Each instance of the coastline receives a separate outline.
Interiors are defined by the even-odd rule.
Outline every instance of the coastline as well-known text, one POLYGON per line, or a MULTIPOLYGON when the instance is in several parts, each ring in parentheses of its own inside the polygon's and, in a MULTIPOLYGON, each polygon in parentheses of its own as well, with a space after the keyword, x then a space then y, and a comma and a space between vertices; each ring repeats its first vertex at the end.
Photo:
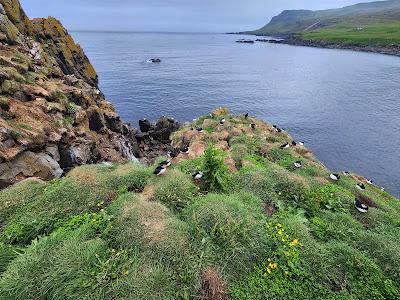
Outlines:
POLYGON ((345 44, 326 41, 312 40, 306 40, 301 38, 297 36, 290 35, 286 36, 268 35, 257 35, 249 33, 244 32, 235 33, 233 34, 243 35, 256 36, 259 38, 266 37, 270 37, 274 39, 274 40, 263 41, 276 44, 283 44, 297 46, 301 46, 318 48, 333 49, 350 50, 362 52, 366 52, 380 54, 395 56, 400 57, 400 45, 379 46, 373 45, 365 45, 345 44), (275 40, 280 38, 282 40, 275 40))

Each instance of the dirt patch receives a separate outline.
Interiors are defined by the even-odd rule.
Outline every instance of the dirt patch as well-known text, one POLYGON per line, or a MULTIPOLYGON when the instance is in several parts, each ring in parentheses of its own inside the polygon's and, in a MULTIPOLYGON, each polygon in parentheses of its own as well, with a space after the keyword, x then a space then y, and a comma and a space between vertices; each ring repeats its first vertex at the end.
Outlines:
POLYGON ((211 267, 205 269, 201 274, 202 286, 202 290, 204 299, 211 300, 225 300, 227 299, 225 283, 221 278, 217 270, 211 267))
POLYGON ((263 209, 265 214, 270 217, 274 215, 278 210, 275 206, 275 205, 268 203, 264 203, 263 205, 263 209))
POLYGON ((142 192, 138 194, 139 200, 144 201, 151 201, 154 196, 154 186, 150 185, 147 185, 143 190, 142 192))

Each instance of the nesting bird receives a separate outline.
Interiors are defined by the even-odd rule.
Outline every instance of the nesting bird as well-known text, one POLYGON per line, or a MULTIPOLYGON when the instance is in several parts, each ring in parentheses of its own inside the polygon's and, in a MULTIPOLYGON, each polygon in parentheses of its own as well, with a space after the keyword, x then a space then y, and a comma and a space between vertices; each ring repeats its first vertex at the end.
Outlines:
POLYGON ((286 143, 280 146, 281 149, 286 149, 290 148, 290 144, 288 143, 286 143))
POLYGON ((202 179, 204 177, 204 173, 200 171, 197 171, 196 173, 192 175, 193 179, 197 181, 198 180, 202 179))
POLYGON ((172 163, 171 159, 166 159, 168 160, 162 161, 159 165, 159 166, 163 166, 167 167, 171 166, 172 163))
POLYGON ((302 167, 302 162, 300 161, 296 161, 294 164, 295 168, 299 169, 300 168, 302 167))
POLYGON ((362 183, 357 183, 356 187, 360 190, 363 191, 366 189, 364 184, 362 183))
POLYGON ((369 208, 368 205, 367 205, 363 203, 358 199, 356 198, 354 203, 355 207, 358 211, 363 213, 367 213, 369 208))
POLYGON ((177 150, 175 149, 172 150, 174 151, 168 151, 167 153, 168 157, 175 158, 177 157, 177 150))
POLYGON ((167 168, 165 165, 161 165, 157 167, 153 173, 154 174, 158 176, 160 176, 164 174, 166 172, 167 168))
POLYGON ((340 179, 340 175, 338 174, 336 174, 332 173, 331 175, 330 173, 330 179, 334 181, 338 181, 340 179))
POLYGON ((203 128, 201 127, 197 127, 196 130, 201 133, 203 132, 203 128))
POLYGON ((189 152, 189 147, 187 146, 185 146, 181 148, 180 151, 180 152, 184 154, 188 154, 189 152))

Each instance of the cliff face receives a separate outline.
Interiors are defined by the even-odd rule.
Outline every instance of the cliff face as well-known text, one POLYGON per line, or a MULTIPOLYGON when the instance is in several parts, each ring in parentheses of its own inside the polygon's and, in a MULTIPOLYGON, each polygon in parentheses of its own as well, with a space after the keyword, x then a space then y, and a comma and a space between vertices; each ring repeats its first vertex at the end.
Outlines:
POLYGON ((80 46, 76 44, 63 26, 55 18, 29 20, 17 0, 0 0, 0 181, 0 188, 31 176, 49 179, 60 176, 63 172, 75 165, 101 161, 118 161, 133 158, 140 155, 134 130, 122 122, 112 106, 98 89, 98 81, 96 73, 80 46))

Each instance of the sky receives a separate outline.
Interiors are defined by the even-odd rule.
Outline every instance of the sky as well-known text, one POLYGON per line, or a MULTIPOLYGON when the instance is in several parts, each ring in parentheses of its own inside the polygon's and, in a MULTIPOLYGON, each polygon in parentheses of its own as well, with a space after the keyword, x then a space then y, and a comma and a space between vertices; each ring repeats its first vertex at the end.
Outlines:
POLYGON ((70 30, 142 31, 173 32, 232 32, 257 29, 268 23, 273 16, 286 9, 318 9, 335 8, 360 2, 369 2, 367 0, 243 0, 19 0, 30 18, 52 16, 58 19, 70 30))

